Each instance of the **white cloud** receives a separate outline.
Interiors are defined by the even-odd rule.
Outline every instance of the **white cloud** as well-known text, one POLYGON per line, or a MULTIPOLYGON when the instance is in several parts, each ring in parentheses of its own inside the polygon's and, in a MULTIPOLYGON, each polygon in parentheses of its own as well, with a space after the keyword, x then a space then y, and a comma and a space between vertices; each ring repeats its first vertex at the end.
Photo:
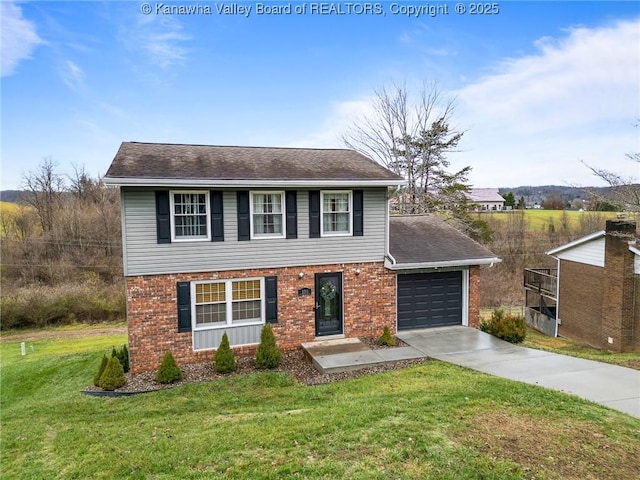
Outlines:
POLYGON ((5 77, 14 74, 18 65, 22 60, 30 58, 31 54, 36 47, 43 42, 37 34, 35 25, 23 17, 21 9, 12 2, 2 1, 0 5, 1 39, 1 48, 0 57, 1 61, 0 76, 5 77))
POLYGON ((61 75, 64 82, 71 90, 78 90, 84 86, 84 72, 77 64, 70 60, 67 60, 64 65, 61 75))
POLYGON ((191 40, 191 35, 184 33, 182 24, 172 19, 154 15, 141 16, 133 30, 127 34, 129 46, 134 49, 141 49, 152 64, 163 69, 182 63, 187 59, 187 49, 183 46, 184 42, 191 40))
POLYGON ((456 92, 459 103, 458 113, 460 120, 468 129, 464 143, 468 150, 459 156, 463 163, 471 164, 474 168, 473 181, 480 186, 514 186, 519 183, 550 184, 563 182, 588 184, 597 182, 579 162, 583 160, 590 164, 638 177, 637 165, 625 159, 624 153, 640 150, 639 130, 632 125, 640 116, 640 18, 596 28, 574 27, 561 39, 542 38, 536 43, 538 53, 520 58, 504 60, 498 67, 495 74, 483 78, 456 92))

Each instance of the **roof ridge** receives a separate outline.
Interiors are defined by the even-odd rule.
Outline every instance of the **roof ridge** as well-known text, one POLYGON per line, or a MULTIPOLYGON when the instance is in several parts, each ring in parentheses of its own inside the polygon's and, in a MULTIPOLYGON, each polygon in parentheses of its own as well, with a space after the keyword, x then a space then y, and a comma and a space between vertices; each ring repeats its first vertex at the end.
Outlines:
POLYGON ((343 148, 333 147, 329 148, 321 147, 297 147, 275 146, 240 145, 214 145, 210 144, 188 143, 157 142, 156 142, 126 141, 125 143, 143 145, 184 146, 218 148, 243 148, 256 149, 303 150, 308 150, 325 151, 329 150, 342 151, 349 151, 359 153, 361 153, 356 150, 348 148, 343 148))

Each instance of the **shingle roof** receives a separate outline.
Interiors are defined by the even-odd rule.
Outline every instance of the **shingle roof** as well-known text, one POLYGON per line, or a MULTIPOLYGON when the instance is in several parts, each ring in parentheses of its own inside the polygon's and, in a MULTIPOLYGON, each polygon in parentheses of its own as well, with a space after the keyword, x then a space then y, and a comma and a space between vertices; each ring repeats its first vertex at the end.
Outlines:
POLYGON ((422 263, 426 266, 440 266, 473 265, 488 264, 501 261, 492 252, 434 215, 420 215, 390 216, 390 240, 389 251, 396 263, 394 268, 399 268, 412 266, 417 269, 422 263))
POLYGON ((356 151, 344 149, 276 148, 264 147, 219 146, 123 142, 106 175, 107 183, 118 184, 135 183, 150 184, 156 181, 179 180, 183 182, 190 180, 222 182, 233 181, 323 181, 376 183, 388 185, 397 185, 405 181, 401 177, 356 151))
POLYGON ((499 189, 491 188, 472 188, 466 195, 468 199, 472 202, 504 202, 504 198, 499 194, 499 189))

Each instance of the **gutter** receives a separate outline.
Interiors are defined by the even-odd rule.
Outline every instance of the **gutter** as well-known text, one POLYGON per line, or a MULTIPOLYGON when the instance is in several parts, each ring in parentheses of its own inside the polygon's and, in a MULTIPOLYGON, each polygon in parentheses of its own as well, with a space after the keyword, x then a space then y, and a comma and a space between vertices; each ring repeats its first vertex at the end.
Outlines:
POLYGON ((492 265, 503 261, 498 257, 474 259, 427 262, 405 263, 397 263, 389 252, 388 258, 385 259, 385 267, 391 270, 397 271, 402 270, 434 268, 432 269, 478 265, 492 265))
POLYGON ((356 186, 371 187, 382 187, 399 186, 405 184, 405 180, 368 180, 358 179, 336 180, 306 180, 302 179, 292 180, 275 179, 271 180, 259 179, 214 179, 192 178, 188 179, 158 178, 109 177, 105 176, 102 180, 104 184, 125 187, 138 187, 142 186, 157 187, 203 187, 212 188, 235 187, 251 188, 260 187, 352 187, 356 186))

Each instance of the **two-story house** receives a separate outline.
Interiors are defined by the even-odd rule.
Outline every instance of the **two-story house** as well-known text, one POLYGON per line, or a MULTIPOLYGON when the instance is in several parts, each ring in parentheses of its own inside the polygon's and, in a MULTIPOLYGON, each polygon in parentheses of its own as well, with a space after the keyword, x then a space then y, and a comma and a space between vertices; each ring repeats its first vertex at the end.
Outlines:
POLYGON ((432 216, 389 218, 388 200, 390 191, 404 183, 404 179, 355 151, 337 149, 270 148, 161 144, 126 142, 121 145, 103 181, 121 188, 124 271, 126 279, 128 336, 132 373, 156 369, 166 351, 171 351, 179 363, 209 362, 225 331, 238 354, 254 352, 264 323, 271 323, 279 346, 286 350, 323 336, 371 337, 380 335, 386 324, 391 330, 453 324, 476 325, 478 320, 479 266, 499 261, 491 252, 432 216))

